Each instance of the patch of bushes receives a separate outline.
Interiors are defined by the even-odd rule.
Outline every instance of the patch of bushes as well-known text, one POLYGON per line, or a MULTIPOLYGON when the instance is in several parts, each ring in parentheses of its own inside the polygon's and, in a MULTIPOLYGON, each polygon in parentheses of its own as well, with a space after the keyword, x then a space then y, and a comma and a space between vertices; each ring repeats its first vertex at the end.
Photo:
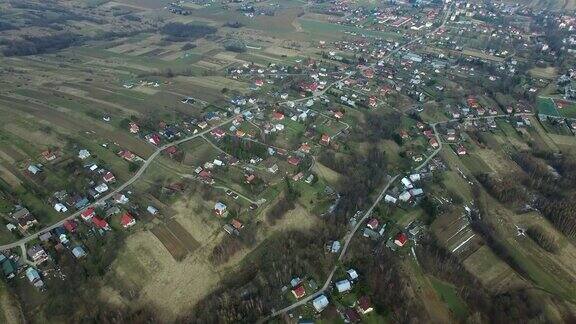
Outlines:
POLYGON ((558 243, 555 238, 544 230, 544 229, 539 226, 532 226, 527 229, 526 234, 536 243, 542 248, 548 252, 553 253, 557 253, 559 249, 558 243))
POLYGON ((195 24, 172 23, 168 23, 160 30, 163 34, 167 35, 165 39, 171 41, 175 42, 188 41, 198 39, 214 33, 218 30, 213 27, 205 25, 195 24))

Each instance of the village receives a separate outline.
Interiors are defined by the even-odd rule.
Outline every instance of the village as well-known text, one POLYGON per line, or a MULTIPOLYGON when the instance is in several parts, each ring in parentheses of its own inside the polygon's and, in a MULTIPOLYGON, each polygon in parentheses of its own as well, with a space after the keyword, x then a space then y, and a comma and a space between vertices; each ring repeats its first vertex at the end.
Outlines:
MULTIPOLYGON (((205 19, 218 31, 183 51, 172 45, 155 69, 144 68, 162 48, 155 34, 143 39, 130 35, 112 46, 96 42, 45 59, 43 63, 65 59, 70 66, 79 58, 98 54, 89 62, 108 66, 95 74, 79 76, 76 87, 64 79, 43 83, 40 91, 30 81, 14 76, 21 84, 1 90, 0 109, 10 102, 44 122, 32 125, 25 115, 12 114, 0 131, 0 236, 0 262, 7 284, 20 295, 26 307, 38 305, 69 277, 69 269, 84 269, 88 276, 108 278, 99 290, 115 291, 124 304, 154 302, 167 312, 185 312, 192 304, 173 306, 169 299, 149 296, 170 279, 148 268, 157 263, 136 255, 160 246, 149 255, 165 255, 174 269, 185 271, 197 259, 208 265, 209 287, 190 300, 199 301, 218 290, 224 273, 255 261, 277 233, 325 229, 317 238, 318 271, 310 271, 310 264, 287 267, 268 287, 271 293, 257 317, 259 321, 285 320, 302 323, 320 320, 351 323, 388 321, 393 307, 383 307, 366 260, 392 256, 402 270, 410 293, 432 322, 465 320, 475 306, 458 293, 457 285, 429 272, 423 251, 432 240, 460 261, 487 288, 495 279, 475 266, 486 252, 504 278, 516 277, 520 272, 493 251, 492 239, 478 228, 478 215, 489 211, 500 216, 496 228, 513 237, 524 237, 531 224, 516 215, 540 212, 536 192, 518 209, 496 201, 488 184, 505 182, 517 172, 527 172, 519 156, 533 150, 541 161, 570 155, 576 142, 576 108, 574 59, 576 18, 570 14, 535 10, 520 4, 418 1, 407 3, 371 5, 339 0, 309 2, 304 10, 291 1, 179 1, 160 7, 125 5, 143 16, 156 10, 175 23, 205 19), (285 33, 281 24, 260 28, 274 19, 292 15, 297 33, 285 33), (132 277, 137 270, 146 273, 155 287, 132 277), (226 50, 231 38, 244 46, 239 51, 226 50), (133 54, 143 44, 156 48, 148 54, 133 54), (112 69, 125 65, 127 73, 117 74, 112 69), (35 137, 24 139, 26 126, 35 137)), ((243 296, 255 288, 244 282, 232 295, 243 296)), ((552 256, 545 265, 551 267, 558 261, 552 256)), ((550 281, 534 282, 538 287, 550 281)))

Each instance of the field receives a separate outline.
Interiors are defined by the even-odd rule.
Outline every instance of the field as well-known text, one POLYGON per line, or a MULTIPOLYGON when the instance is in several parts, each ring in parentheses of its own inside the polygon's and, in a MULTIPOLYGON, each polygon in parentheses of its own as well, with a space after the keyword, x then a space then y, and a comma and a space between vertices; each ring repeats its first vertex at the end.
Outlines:
POLYGON ((25 323, 24 318, 21 311, 19 306, 14 297, 7 289, 6 284, 2 281, 0 281, 0 322, 4 323, 13 324, 25 323))
POLYGON ((468 313, 467 306, 461 298, 457 295, 455 290, 456 288, 448 283, 432 277, 430 280, 433 286, 437 293, 440 297, 448 306, 455 318, 460 319, 465 319, 468 313))

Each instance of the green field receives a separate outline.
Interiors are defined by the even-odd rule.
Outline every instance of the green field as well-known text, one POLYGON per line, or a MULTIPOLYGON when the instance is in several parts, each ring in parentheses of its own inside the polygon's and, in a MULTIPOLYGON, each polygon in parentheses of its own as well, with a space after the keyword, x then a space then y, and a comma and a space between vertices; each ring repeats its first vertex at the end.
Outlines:
POLYGON ((307 19, 300 19, 299 21, 302 28, 307 32, 316 37, 324 37, 327 39, 338 39, 343 37, 347 33, 352 33, 360 35, 365 35, 371 37, 388 39, 393 40, 399 40, 402 35, 387 32, 366 30, 358 27, 340 25, 327 22, 307 19))
POLYGON ((456 287, 448 283, 433 277, 430 277, 430 280, 434 288, 443 301, 447 304, 449 309, 451 310, 455 317, 461 320, 466 318, 468 311, 467 305, 465 303, 456 293, 456 287))

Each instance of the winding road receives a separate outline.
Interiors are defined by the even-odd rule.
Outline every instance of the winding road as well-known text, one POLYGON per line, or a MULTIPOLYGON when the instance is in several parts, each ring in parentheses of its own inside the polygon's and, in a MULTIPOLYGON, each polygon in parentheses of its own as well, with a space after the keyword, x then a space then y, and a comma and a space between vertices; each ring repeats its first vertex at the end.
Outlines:
MULTIPOLYGON (((131 185, 139 179, 149 167, 157 156, 160 155, 163 150, 171 146, 178 145, 199 137, 203 136, 215 129, 233 121, 233 120, 240 115, 236 115, 231 117, 212 127, 192 135, 159 147, 148 157, 140 168, 134 175, 134 176, 124 183, 90 205, 87 207, 92 207, 101 204, 115 195, 119 193, 131 185)), ((37 238, 40 234, 54 229, 57 227, 61 226, 67 221, 77 218, 83 210, 79 210, 74 213, 55 223, 39 230, 38 231, 12 243, 7 244, 0 246, 0 250, 4 250, 19 247, 23 250, 24 256, 25 254, 24 247, 27 242, 37 238)))

